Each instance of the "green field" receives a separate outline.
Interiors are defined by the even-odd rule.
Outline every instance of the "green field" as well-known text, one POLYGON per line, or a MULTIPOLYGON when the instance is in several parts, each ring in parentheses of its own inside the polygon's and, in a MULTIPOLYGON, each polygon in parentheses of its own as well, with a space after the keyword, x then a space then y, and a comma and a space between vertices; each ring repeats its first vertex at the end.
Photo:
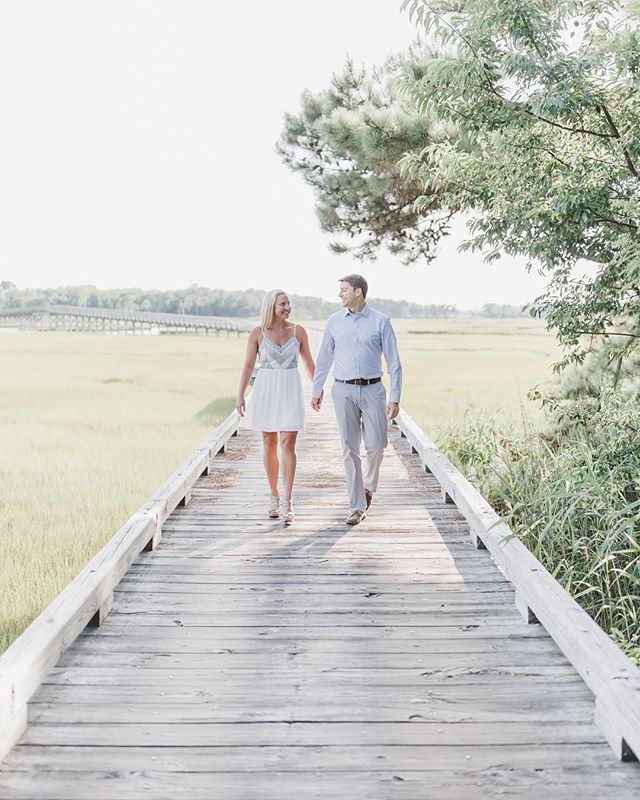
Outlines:
POLYGON ((545 330, 544 324, 536 320, 524 318, 513 320, 400 320, 394 323, 398 337, 403 365, 403 406, 426 431, 435 434, 438 429, 461 423, 466 412, 496 414, 518 420, 524 415, 531 420, 539 409, 525 397, 530 388, 549 379, 551 365, 560 358, 554 337, 545 330))
MULTIPOLYGON (((0 580, 0 650, 4 648, 70 580, 124 521, 152 494, 233 407, 246 339, 234 335, 108 336, 97 334, 20 332, 0 335, 0 357, 3 367, 0 401, 0 580)), ((428 432, 461 421, 467 408, 518 417, 526 390, 546 377, 555 353, 553 340, 536 321, 401 321, 396 323, 404 369, 403 405, 428 432)))

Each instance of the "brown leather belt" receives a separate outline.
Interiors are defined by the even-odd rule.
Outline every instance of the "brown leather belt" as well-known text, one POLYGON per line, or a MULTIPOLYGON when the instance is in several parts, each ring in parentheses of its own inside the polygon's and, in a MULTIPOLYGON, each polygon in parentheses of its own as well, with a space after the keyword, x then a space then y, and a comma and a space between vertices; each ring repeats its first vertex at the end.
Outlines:
POLYGON ((357 378, 348 380, 334 379, 338 382, 352 385, 363 386, 379 383, 381 381, 381 377, 378 377, 369 379, 363 378, 357 378))

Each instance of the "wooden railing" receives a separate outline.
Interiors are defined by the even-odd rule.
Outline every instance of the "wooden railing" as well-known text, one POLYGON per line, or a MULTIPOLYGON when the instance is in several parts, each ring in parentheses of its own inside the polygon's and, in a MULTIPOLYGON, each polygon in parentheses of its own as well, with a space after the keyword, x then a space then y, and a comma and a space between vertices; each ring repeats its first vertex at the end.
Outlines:
POLYGON ((164 522, 178 505, 189 501, 192 488, 201 475, 208 473, 212 458, 222 450, 230 437, 237 434, 240 418, 235 410, 201 445, 139 511, 134 514, 73 580, 0 657, 0 760, 11 750, 26 728, 28 702, 50 669, 84 628, 90 625, 101 625, 111 609, 114 589, 141 551, 154 549, 160 541, 164 522))
POLYGON ((408 414, 402 411, 396 421, 401 433, 420 457, 426 471, 432 473, 439 483, 444 501, 454 503, 469 523, 473 543, 478 547, 486 547, 497 565, 515 588, 515 605, 529 623, 541 623, 595 695, 595 720, 619 759, 633 760, 640 755, 640 671, 593 620, 561 586, 500 518, 484 498, 438 449, 408 414))

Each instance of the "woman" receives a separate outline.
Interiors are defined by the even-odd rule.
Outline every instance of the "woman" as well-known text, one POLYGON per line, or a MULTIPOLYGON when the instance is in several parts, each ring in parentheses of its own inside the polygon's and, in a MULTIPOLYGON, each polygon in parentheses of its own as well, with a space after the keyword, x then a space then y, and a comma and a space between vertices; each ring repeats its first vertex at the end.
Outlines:
POLYGON ((280 440, 284 497, 282 511, 284 523, 290 524, 296 519, 291 500, 297 461, 295 448, 298 433, 304 427, 304 404, 300 374, 297 368, 298 356, 302 358, 310 378, 313 379, 315 365, 310 351, 307 334, 304 328, 289 321, 291 306, 287 294, 278 288, 268 292, 263 301, 260 324, 251 330, 240 380, 236 409, 244 419, 243 427, 262 432, 264 447, 264 464, 271 492, 271 502, 268 514, 270 518, 280 518, 278 436, 280 440), (244 396, 258 355, 260 360, 259 368, 247 407, 244 396))

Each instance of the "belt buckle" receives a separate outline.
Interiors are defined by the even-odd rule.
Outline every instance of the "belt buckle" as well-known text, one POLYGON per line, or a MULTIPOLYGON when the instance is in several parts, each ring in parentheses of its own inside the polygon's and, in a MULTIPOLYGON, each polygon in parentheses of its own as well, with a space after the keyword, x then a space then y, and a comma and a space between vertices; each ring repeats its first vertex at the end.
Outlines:
POLYGON ((366 380, 361 378, 357 378, 356 380, 355 378, 355 385, 360 386, 366 385, 366 380))

